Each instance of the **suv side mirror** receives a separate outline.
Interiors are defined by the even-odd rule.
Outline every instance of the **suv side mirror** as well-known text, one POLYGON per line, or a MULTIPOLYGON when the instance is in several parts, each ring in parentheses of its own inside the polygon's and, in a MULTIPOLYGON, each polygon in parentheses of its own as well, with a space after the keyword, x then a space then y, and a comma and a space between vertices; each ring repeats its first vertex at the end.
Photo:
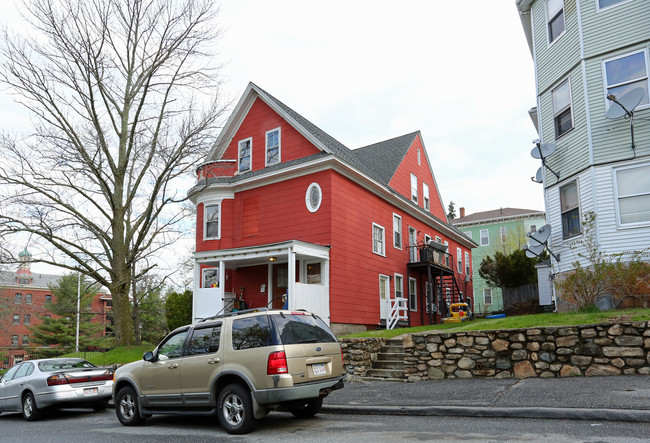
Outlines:
POLYGON ((154 362, 156 359, 154 355, 151 351, 149 351, 145 353, 144 352, 143 359, 146 361, 150 362, 154 362))

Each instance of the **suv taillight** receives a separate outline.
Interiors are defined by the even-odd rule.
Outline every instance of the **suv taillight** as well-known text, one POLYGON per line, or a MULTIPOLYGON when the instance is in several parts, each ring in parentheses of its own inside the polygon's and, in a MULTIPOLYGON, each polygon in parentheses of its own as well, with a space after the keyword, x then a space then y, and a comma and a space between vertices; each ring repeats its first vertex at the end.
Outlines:
POLYGON ((284 351, 277 351, 273 352, 269 355, 267 367, 267 375, 284 374, 288 372, 288 368, 287 364, 286 355, 284 351))

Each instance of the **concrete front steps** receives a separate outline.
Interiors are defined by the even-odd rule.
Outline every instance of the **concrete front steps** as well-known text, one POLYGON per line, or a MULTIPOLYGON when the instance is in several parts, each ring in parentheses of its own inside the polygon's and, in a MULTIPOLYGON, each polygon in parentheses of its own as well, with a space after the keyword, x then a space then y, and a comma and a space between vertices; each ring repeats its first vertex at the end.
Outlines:
POLYGON ((403 382, 407 381, 404 368, 404 363, 405 353, 402 338, 393 338, 386 341, 384 346, 382 346, 381 351, 377 353, 377 358, 372 363, 372 369, 367 370, 367 376, 362 378, 365 380, 404 381, 403 382))

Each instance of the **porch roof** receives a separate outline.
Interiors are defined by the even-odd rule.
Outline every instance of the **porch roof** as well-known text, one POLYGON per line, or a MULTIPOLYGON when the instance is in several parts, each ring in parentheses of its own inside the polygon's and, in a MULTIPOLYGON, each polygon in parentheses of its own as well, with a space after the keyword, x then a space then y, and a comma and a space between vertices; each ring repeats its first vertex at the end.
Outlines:
POLYGON ((239 267, 260 265, 272 263, 286 263, 288 260, 288 255, 290 250, 296 254, 296 259, 302 260, 305 259, 329 259, 330 245, 320 245, 297 240, 290 240, 283 242, 275 243, 238 248, 196 252, 194 254, 195 261, 199 264, 205 264, 214 265, 221 261, 227 262, 227 268, 231 269, 235 269, 239 267), (273 256, 276 260, 272 261, 273 256))

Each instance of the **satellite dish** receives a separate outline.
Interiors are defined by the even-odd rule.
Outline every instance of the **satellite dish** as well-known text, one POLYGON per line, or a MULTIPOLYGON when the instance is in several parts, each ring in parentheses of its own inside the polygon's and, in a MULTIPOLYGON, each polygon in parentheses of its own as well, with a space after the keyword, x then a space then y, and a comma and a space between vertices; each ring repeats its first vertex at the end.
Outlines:
POLYGON ((551 143, 543 143, 531 149, 531 156, 536 159, 540 159, 545 158, 553 154, 556 149, 556 145, 551 143), (541 151, 541 156, 540 154, 541 151))
POLYGON ((538 245, 529 245, 525 248, 526 254, 527 257, 532 258, 538 257, 542 254, 546 247, 546 245, 544 244, 540 244, 538 245))
POLYGON ((541 166, 537 171, 535 177, 531 177, 531 180, 537 183, 543 183, 543 170, 541 166))
POLYGON ((534 240, 540 245, 545 245, 549 238, 551 234, 551 224, 546 224, 540 228, 534 233, 529 237, 534 240))
POLYGON ((612 102, 605 115, 610 119, 616 119, 631 114, 644 97, 644 91, 641 87, 630 90, 617 99, 613 94, 608 94, 607 98, 612 102))

